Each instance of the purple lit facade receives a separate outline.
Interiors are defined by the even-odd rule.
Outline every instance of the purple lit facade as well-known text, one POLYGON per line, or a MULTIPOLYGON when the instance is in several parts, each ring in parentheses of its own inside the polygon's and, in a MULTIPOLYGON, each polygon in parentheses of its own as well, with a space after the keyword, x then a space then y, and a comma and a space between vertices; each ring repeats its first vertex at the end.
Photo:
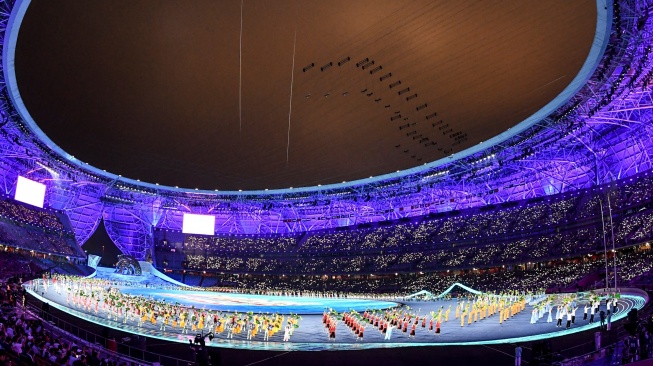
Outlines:
POLYGON ((0 33, 3 38, 3 69, 0 94, 0 183, 6 195, 12 195, 18 174, 47 184, 46 206, 67 213, 78 243, 82 244, 89 238, 103 218, 109 236, 123 252, 142 260, 153 249, 154 230, 181 231, 183 213, 211 214, 216 217, 216 234, 243 234, 247 235, 290 234, 421 216, 577 191, 621 181, 653 168, 653 101, 650 94, 653 81, 653 62, 651 55, 653 17, 649 17, 650 4, 643 1, 619 1, 605 9, 597 4, 599 15, 606 18, 597 28, 596 50, 601 52, 587 62, 591 69, 571 98, 565 98, 554 111, 525 125, 521 124, 477 148, 406 171, 365 180, 329 186, 263 191, 221 192, 180 189, 139 182, 101 171, 81 162, 54 146, 30 120, 18 94, 11 60, 19 25, 29 1, 1 1, 0 6, 0 33), (605 33, 600 28, 603 23, 607 24, 605 33))

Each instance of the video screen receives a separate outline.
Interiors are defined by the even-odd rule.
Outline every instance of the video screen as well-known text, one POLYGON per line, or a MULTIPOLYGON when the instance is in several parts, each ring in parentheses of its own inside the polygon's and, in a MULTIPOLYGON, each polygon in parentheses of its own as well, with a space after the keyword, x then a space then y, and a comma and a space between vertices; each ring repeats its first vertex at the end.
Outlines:
POLYGON ((46 188, 46 185, 29 179, 18 175, 17 185, 14 198, 17 201, 23 202, 31 205, 43 208, 46 188))
POLYGON ((207 215, 193 214, 184 213, 183 220, 182 232, 185 233, 191 234, 210 235, 214 235, 215 225, 215 216, 211 215, 207 215))

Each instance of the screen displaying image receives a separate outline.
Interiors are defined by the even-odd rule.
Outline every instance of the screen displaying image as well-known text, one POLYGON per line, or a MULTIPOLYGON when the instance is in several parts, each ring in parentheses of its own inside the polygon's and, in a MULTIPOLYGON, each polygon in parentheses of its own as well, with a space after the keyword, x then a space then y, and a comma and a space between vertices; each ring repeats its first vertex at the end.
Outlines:
POLYGON ((206 235, 214 235, 215 225, 215 217, 211 215, 207 215, 193 214, 184 213, 183 220, 182 232, 184 233, 206 235))
POLYGON ((15 193, 14 199, 18 201, 42 208, 44 203, 45 193, 46 189, 46 185, 29 179, 18 175, 17 185, 15 193))

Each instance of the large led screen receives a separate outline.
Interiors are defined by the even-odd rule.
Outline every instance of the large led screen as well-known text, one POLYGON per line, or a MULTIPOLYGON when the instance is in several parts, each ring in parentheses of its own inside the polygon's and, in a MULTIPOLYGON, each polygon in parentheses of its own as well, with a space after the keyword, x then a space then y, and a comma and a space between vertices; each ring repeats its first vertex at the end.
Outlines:
POLYGON ((182 232, 184 233, 206 235, 214 235, 215 225, 215 217, 211 215, 207 215, 193 214, 184 213, 183 220, 182 232))
POLYGON ((37 182, 21 176, 18 176, 14 199, 18 201, 42 208, 44 203, 46 187, 44 184, 37 182))

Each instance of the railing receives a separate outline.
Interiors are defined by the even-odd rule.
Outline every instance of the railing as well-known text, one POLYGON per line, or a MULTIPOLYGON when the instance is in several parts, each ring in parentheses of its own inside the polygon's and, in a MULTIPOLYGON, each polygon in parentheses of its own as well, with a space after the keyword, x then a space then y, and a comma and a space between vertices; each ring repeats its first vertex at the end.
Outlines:
POLYGON ((49 325, 74 337, 86 343, 91 347, 102 347, 102 352, 117 358, 121 358, 135 365, 141 365, 145 364, 149 365, 156 364, 170 366, 182 366, 195 365, 194 361, 182 359, 151 352, 110 339, 89 331, 77 325, 71 323, 31 304, 27 304, 25 310, 35 317, 42 320, 45 327, 49 325), (116 347, 116 351, 109 350, 106 346, 115 341, 116 347))
MULTIPOLYGON (((612 359, 615 354, 619 354, 620 347, 628 336, 627 332, 621 330, 616 333, 613 341, 607 345, 579 355, 564 359, 563 361, 555 362, 552 365, 559 366, 581 366, 607 357, 611 358, 605 360, 605 364, 612 364, 612 359)), ((594 345, 594 341, 578 345, 581 346, 594 345)), ((564 350, 569 351, 570 349, 564 350)), ((572 348, 577 348, 578 346, 572 348)))

